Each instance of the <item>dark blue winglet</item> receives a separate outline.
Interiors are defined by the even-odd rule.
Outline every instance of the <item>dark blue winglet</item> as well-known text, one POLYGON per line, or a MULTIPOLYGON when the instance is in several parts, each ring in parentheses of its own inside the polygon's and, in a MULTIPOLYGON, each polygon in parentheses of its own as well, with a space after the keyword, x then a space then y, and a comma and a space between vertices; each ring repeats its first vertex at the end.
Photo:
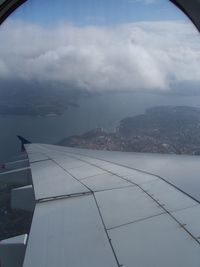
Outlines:
POLYGON ((26 139, 21 136, 17 135, 19 136, 17 136, 18 138, 21 142, 21 151, 24 152, 25 150, 25 146, 23 145, 27 144, 31 144, 31 142, 30 141, 26 139))

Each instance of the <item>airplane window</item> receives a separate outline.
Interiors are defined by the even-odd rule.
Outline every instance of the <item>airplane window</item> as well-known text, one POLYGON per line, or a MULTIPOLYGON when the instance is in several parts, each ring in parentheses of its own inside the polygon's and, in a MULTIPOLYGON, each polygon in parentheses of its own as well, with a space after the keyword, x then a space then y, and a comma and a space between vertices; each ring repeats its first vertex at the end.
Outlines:
POLYGON ((186 112, 194 113, 198 112, 199 100, 199 51, 200 43, 197 31, 185 15, 168 1, 156 0, 142 0, 132 1, 128 0, 92 1, 71 0, 47 1, 29 0, 9 17, 0 30, 1 37, 0 50, 1 101, 0 110, 1 134, 0 139, 2 160, 16 154, 19 148, 15 135, 20 134, 34 142, 55 143, 65 145, 101 149, 146 152, 177 153, 185 153, 192 154, 199 153, 199 147, 194 148, 191 144, 176 143, 175 135, 181 136, 177 132, 182 125, 176 124, 176 120, 186 112), (166 130, 157 120, 168 120, 172 113, 178 115, 173 117, 169 131, 173 130, 172 135, 162 136, 166 130), (155 122, 154 115, 159 116, 155 122))
POLYGON ((0 159, 3 163, 19 152, 19 144, 16 135, 20 135, 33 142, 54 144, 84 148, 107 150, 158 153, 200 155, 199 129, 200 125, 200 71, 199 67, 200 57, 200 38, 196 29, 185 15, 167 0, 61 0, 53 1, 29 0, 5 21, 0 28, 0 123, 1 127, 0 136, 0 159))

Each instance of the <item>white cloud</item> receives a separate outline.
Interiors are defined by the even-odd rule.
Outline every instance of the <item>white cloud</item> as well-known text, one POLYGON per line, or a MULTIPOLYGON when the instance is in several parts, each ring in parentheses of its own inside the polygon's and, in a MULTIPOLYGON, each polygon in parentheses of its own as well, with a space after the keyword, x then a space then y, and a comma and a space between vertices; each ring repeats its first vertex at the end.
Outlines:
POLYGON ((37 81, 42 82, 61 83, 78 88, 97 91, 104 90, 136 90, 140 89, 151 90, 168 90, 173 83, 186 81, 189 82, 200 82, 200 70, 199 66, 200 58, 200 40, 195 29, 190 24, 178 22, 151 22, 135 23, 111 27, 76 27, 72 25, 60 25, 58 28, 48 29, 26 23, 13 21, 4 24, 0 31, 1 36, 0 51, 0 78, 37 81))

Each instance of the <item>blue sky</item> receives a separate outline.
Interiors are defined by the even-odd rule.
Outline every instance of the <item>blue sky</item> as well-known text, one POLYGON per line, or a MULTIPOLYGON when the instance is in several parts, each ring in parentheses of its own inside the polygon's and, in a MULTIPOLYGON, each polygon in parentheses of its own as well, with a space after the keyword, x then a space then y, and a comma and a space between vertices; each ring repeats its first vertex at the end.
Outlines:
POLYGON ((32 22, 45 26, 50 26, 65 22, 75 24, 80 26, 93 24, 94 25, 108 25, 125 23, 139 21, 150 21, 173 20, 185 20, 186 18, 182 13, 167 0, 55 0, 28 0, 26 4, 16 11, 12 16, 14 18, 32 22))

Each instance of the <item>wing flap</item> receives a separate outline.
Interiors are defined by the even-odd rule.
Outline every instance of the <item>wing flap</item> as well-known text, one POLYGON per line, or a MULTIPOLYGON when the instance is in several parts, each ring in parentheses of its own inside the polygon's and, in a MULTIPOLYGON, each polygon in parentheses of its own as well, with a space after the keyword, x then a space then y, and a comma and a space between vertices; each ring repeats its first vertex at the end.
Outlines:
POLYGON ((27 249, 24 263, 24 267, 45 267, 43 266, 53 267, 57 266, 62 267, 70 266, 71 267, 87 267, 91 266, 100 267, 104 266, 117 267, 117 264, 114 256, 107 236, 104 230, 98 210, 94 199, 92 195, 88 196, 76 197, 37 204, 33 220, 27 249))
POLYGON ((49 158, 45 155, 41 153, 28 153, 29 162, 32 163, 41 161, 46 160, 49 158))
POLYGON ((43 200, 49 198, 65 196, 75 194, 86 193, 91 191, 78 181, 72 177, 72 176, 51 160, 45 160, 47 161, 42 161, 34 163, 31 164, 32 178, 34 187, 35 195, 36 200, 43 200))

